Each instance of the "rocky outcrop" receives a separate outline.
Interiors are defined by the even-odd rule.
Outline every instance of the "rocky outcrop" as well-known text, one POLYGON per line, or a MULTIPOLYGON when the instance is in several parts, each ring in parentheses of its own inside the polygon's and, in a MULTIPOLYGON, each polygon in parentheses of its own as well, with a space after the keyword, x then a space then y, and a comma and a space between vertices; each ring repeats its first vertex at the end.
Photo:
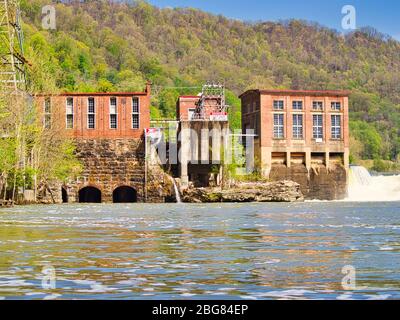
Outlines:
POLYGON ((291 181, 279 181, 277 182, 269 182, 261 183, 255 182, 238 184, 233 187, 226 190, 222 190, 219 188, 195 188, 184 190, 182 196, 182 201, 190 203, 205 203, 228 202, 295 202, 304 201, 304 198, 298 183, 291 181))

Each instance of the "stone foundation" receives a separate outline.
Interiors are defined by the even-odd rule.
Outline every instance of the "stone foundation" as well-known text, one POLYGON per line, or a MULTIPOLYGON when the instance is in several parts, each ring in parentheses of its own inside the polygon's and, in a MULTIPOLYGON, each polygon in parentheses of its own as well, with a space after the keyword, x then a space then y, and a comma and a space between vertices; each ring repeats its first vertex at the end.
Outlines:
POLYGON ((336 164, 330 166, 328 171, 324 164, 317 165, 313 165, 309 173, 305 165, 298 164, 292 164, 290 168, 283 164, 276 164, 272 166, 270 174, 270 179, 274 181, 285 180, 291 180, 300 184, 300 188, 306 199, 311 200, 315 199, 322 200, 340 200, 346 198, 347 194, 347 173, 343 165, 336 164))
MULTIPOLYGON (((70 203, 79 202, 79 191, 86 187, 94 187, 101 191, 101 201, 107 203, 113 202, 113 193, 116 188, 121 187, 132 187, 136 192, 136 202, 164 202, 169 186, 164 187, 166 180, 161 172, 154 173, 154 168, 149 168, 148 173, 148 187, 145 191, 145 168, 144 143, 143 139, 76 139, 77 152, 77 156, 83 165, 83 171, 80 177, 75 181, 71 181, 63 186, 70 203)), ((61 195, 61 186, 59 191, 61 195)))

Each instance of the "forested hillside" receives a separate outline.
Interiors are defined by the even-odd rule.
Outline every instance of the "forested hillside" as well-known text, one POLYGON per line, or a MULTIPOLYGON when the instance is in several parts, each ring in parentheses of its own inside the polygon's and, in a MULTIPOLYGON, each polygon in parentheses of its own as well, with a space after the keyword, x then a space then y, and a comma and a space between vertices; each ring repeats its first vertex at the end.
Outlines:
POLYGON ((152 80, 155 90, 152 112, 153 117, 174 117, 176 97, 181 93, 198 93, 198 88, 180 88, 200 86, 206 80, 223 80, 228 88, 228 101, 233 106, 232 119, 235 126, 239 125, 240 111, 237 95, 250 88, 333 89, 348 89, 352 91, 351 106, 352 159, 396 159, 400 152, 400 43, 371 29, 365 29, 346 36, 321 26, 300 21, 253 23, 247 23, 209 14, 195 9, 159 9, 144 2, 116 3, 109 1, 88 1, 56 3, 57 29, 53 31, 41 30, 41 9, 49 0, 22 0, 26 55, 32 64, 31 74, 35 79, 33 91, 92 91, 133 90, 142 89, 146 79, 152 80))

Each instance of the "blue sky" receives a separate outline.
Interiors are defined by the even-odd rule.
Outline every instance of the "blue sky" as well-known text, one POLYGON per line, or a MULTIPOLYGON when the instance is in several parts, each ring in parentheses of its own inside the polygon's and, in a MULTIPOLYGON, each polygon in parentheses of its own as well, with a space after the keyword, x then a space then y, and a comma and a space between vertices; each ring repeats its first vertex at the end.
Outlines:
POLYGON ((293 18, 315 21, 325 26, 345 32, 342 28, 342 21, 343 15, 341 12, 343 5, 353 5, 356 10, 357 27, 371 26, 382 32, 390 35, 400 40, 400 0, 287 0, 182 0, 147 0, 151 3, 159 7, 192 7, 216 14, 221 14, 227 17, 248 21, 274 21, 293 18))

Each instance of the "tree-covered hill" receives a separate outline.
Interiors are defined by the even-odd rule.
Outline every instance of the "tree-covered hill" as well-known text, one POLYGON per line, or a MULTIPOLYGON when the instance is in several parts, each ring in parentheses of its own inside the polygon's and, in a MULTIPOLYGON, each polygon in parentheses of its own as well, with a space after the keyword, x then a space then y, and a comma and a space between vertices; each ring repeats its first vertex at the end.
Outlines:
POLYGON ((138 90, 142 88, 146 79, 152 80, 155 90, 152 112, 153 117, 174 117, 176 97, 181 93, 197 93, 200 89, 183 87, 197 87, 207 80, 223 80, 228 88, 228 101, 233 107, 232 120, 237 127, 240 115, 238 94, 250 88, 335 89, 348 89, 352 91, 351 102, 352 156, 356 159, 395 159, 400 152, 400 43, 371 29, 364 29, 345 36, 334 31, 315 24, 295 20, 281 23, 246 23, 210 14, 194 9, 160 9, 141 1, 125 3, 109 1, 55 1, 57 20, 57 29, 53 31, 41 30, 41 9, 49 0, 22 0, 26 54, 32 63, 31 74, 35 78, 33 91, 52 91, 56 90, 87 91, 138 90))

